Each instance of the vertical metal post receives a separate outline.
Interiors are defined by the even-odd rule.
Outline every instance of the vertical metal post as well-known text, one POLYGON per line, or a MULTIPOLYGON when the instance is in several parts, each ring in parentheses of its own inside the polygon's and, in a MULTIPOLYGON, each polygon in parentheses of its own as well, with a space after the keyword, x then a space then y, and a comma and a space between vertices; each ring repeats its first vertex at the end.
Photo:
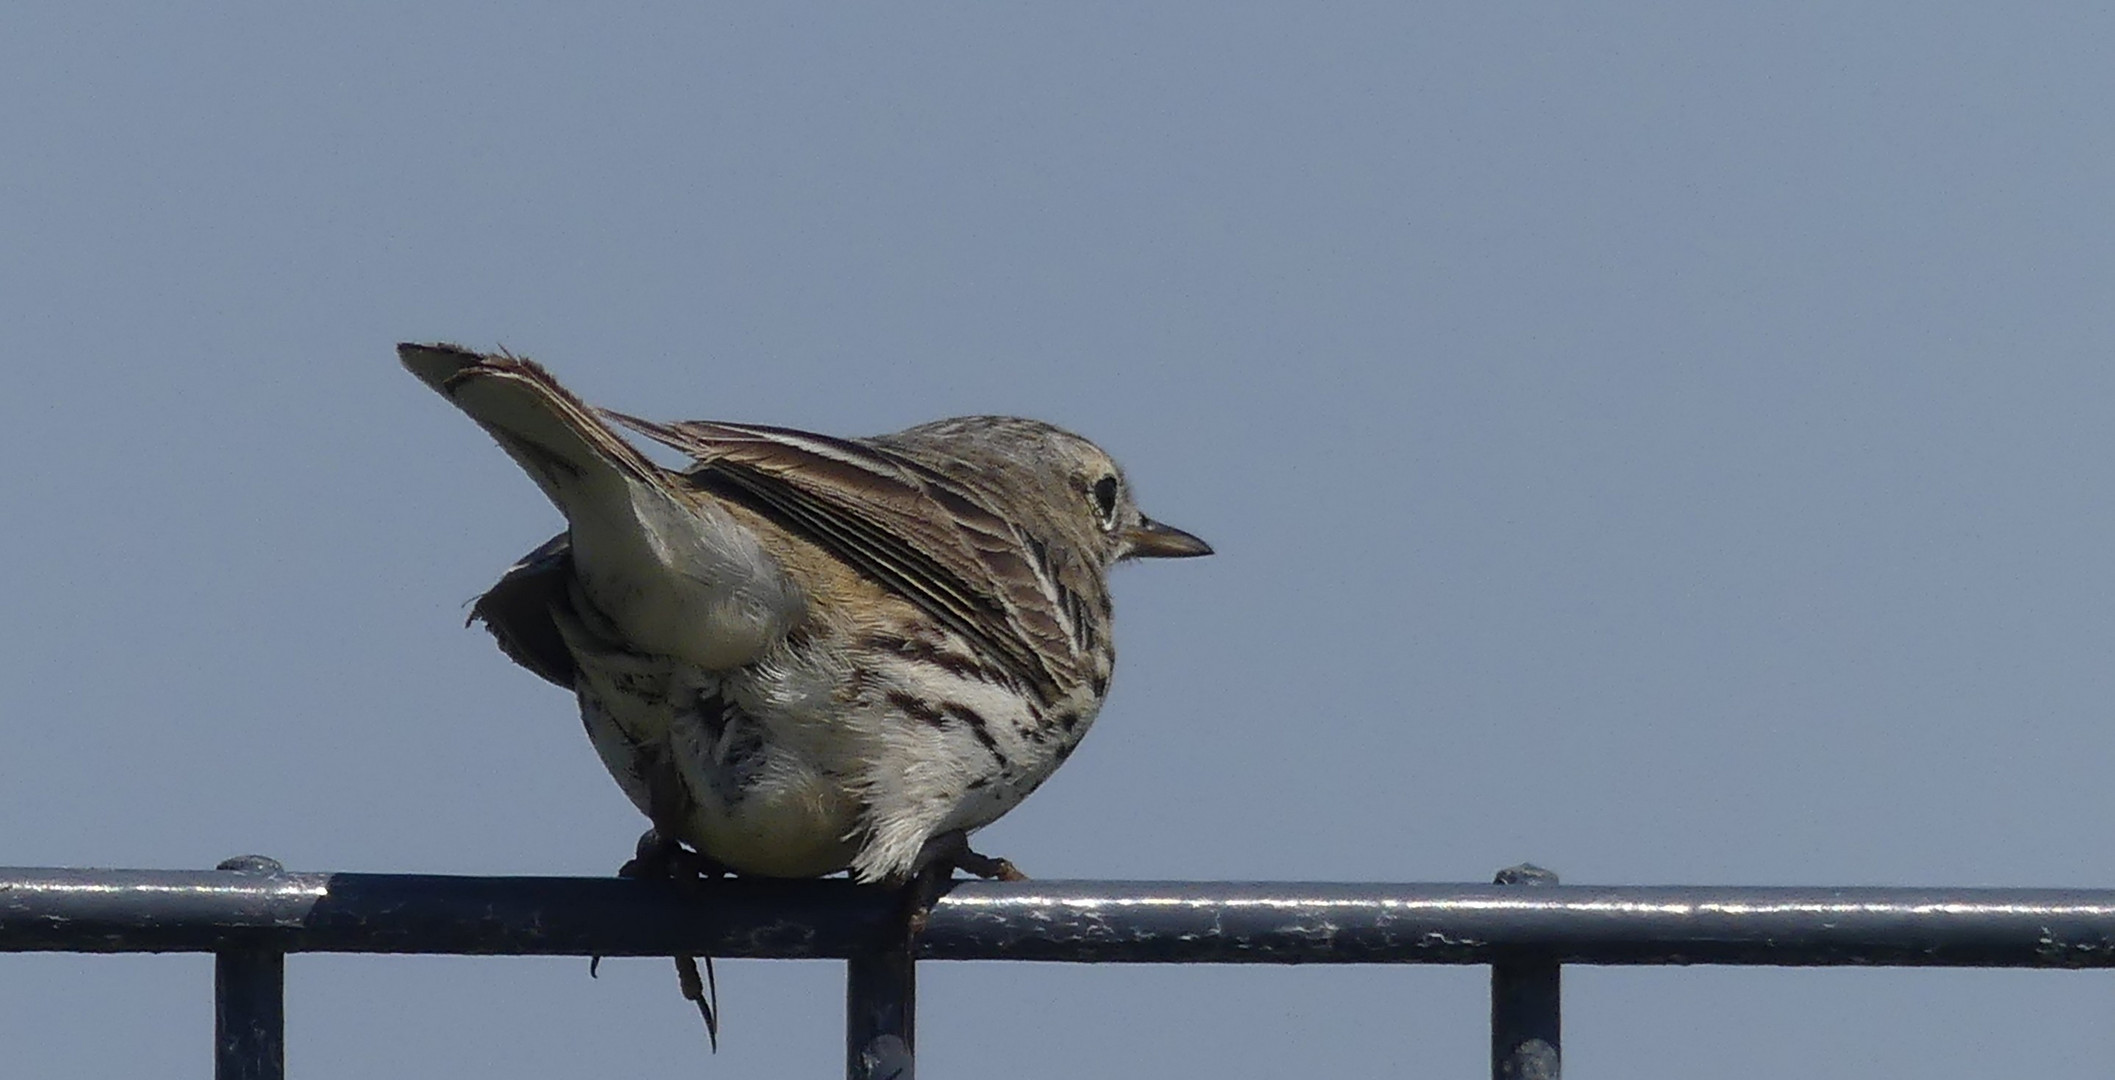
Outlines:
POLYGON ((283 1036, 283 986, 284 954, 273 950, 227 949, 215 954, 216 1002, 215 1006, 216 1080, 282 1080, 284 1073, 283 1036))
POLYGON ((909 941, 894 947, 854 955, 848 962, 847 995, 847 1080, 913 1080, 913 1049, 915 1038, 915 969, 909 941))
MULTIPOLYGON (((215 953, 215 1080, 284 1080, 284 953, 276 949, 230 946, 215 953)), ((276 874, 284 869, 278 862, 258 856, 243 856, 223 861, 217 869, 249 874, 276 874)))
MULTIPOLYGON (((1559 1080, 1561 1073, 1561 965, 1544 957, 1528 955, 1492 964, 1491 995, 1492 1077, 1496 1080, 1559 1080)), ((1529 863, 1498 872, 1495 884, 1533 887, 1557 884, 1557 875, 1529 863)))

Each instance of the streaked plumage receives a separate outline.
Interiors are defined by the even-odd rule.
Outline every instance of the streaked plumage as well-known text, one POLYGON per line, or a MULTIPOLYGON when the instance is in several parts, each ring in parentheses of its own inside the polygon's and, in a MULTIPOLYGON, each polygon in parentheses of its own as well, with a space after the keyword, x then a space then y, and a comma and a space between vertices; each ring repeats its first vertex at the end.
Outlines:
POLYGON ((936 841, 982 827, 1016 805, 1065 759, 1096 718, 1114 664, 1106 570, 1122 558, 1208 554, 1202 541, 1139 515, 1117 466, 1090 442, 1043 422, 1004 417, 958 417, 872 438, 844 439, 772 427, 712 422, 656 423, 588 408, 531 361, 443 346, 400 345, 402 362, 489 431, 562 511, 570 527, 513 567, 473 608, 513 660, 577 695, 586 727, 607 768, 659 831, 742 873, 812 876, 849 868, 861 880, 904 881, 934 855, 936 841), (689 455, 697 462, 681 473, 659 467, 614 432, 610 420, 689 455))

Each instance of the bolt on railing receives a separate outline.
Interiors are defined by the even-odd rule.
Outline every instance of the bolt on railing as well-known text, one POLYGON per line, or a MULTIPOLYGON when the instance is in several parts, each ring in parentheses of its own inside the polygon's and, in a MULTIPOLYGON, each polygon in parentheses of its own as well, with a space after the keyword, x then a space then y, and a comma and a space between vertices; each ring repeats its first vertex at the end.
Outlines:
POLYGON ((847 959, 847 1073, 856 1080, 909 1079, 915 1051, 915 962, 922 960, 1030 960, 1102 963, 1436 963, 1492 966, 1492 1076, 1512 1080, 1556 1080, 1560 1066, 1561 965, 1729 964, 2075 968, 2115 967, 2115 890, 1576 886, 1529 865, 1502 872, 1494 886, 1056 881, 957 883, 937 901, 915 940, 906 939, 901 895, 843 881, 716 881, 707 900, 689 899, 663 884, 614 879, 337 874, 286 871, 270 860, 244 856, 211 871, 0 869, 0 951, 215 953, 217 1078, 275 1080, 283 1075, 283 958, 290 952, 825 958, 847 959))

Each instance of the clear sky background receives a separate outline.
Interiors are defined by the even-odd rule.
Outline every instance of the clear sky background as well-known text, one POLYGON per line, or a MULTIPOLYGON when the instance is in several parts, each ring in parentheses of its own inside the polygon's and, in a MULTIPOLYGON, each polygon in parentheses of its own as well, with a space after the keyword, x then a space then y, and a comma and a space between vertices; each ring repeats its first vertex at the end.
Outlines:
MULTIPOLYGON (((982 844, 1044 877, 1474 881, 1526 859, 1584 883, 2113 886, 2115 415, 2115 21, 2101 5, 1156 5, 494 5, 31 5, 0 19, 0 724, 0 864, 199 867, 251 851, 309 870, 609 874, 643 825, 596 762, 566 696, 511 665, 462 621, 465 603, 559 519, 486 437, 396 366, 394 341, 444 339, 538 356, 593 401, 654 417, 727 417, 860 435, 962 412, 1023 412, 1079 429, 1125 461, 1148 512, 1210 539, 1215 559, 1121 570, 1115 693, 1079 755, 982 844)), ((483 959, 297 956, 289 962, 289 1065, 296 1077, 832 1076, 841 1068, 842 965, 733 961, 719 971, 728 1032, 714 1061, 663 960, 483 959)), ((927 1076, 1476 1076, 1486 1066, 1483 968, 1233 969, 926 964, 920 1044, 927 1076)), ((2115 1047, 2115 987, 2104 973, 1569 969, 1569 1074, 1582 1077, 2102 1077, 2115 1047)), ((0 955, 0 1039, 18 1076, 209 1075, 209 959, 0 955)))

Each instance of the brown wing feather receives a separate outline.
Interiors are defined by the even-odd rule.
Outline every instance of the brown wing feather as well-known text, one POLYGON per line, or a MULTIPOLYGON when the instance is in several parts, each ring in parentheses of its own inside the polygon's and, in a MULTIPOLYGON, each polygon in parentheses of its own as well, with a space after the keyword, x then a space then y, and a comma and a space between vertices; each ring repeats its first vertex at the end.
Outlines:
POLYGON ((699 471, 739 488, 759 510, 804 534, 952 628, 1048 697, 1071 678, 1073 642, 1054 613, 1018 530, 970 489, 924 465, 865 443, 783 428, 698 421, 663 424, 605 410, 609 418, 697 459, 699 471))

